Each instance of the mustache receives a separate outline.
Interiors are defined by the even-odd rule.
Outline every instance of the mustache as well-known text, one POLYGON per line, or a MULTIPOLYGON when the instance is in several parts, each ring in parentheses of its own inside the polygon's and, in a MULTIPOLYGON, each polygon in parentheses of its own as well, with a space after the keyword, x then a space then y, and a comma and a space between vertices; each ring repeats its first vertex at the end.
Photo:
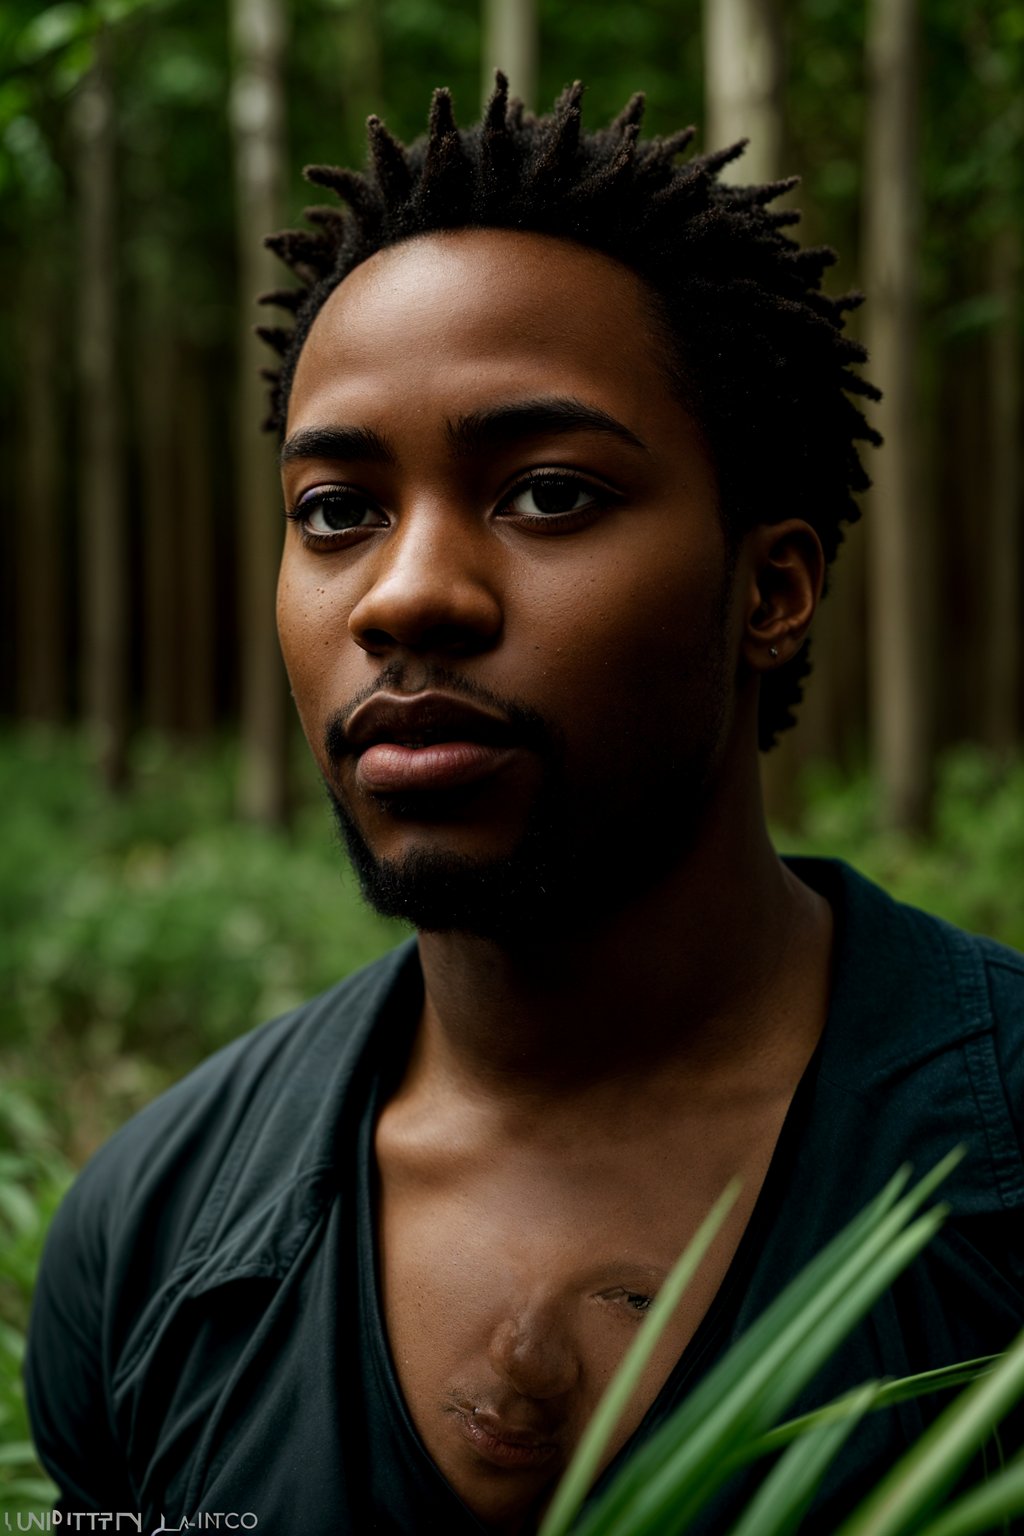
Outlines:
POLYGON ((435 664, 423 664, 412 668, 407 662, 397 660, 388 664, 377 677, 330 717, 325 725, 324 744, 328 760, 336 765, 354 749, 348 735, 348 725, 356 711, 377 693, 386 692, 412 695, 427 691, 437 690, 461 697, 504 718, 510 726, 518 743, 548 758, 558 757, 562 742, 560 730, 535 710, 517 699, 501 695, 456 671, 435 664))

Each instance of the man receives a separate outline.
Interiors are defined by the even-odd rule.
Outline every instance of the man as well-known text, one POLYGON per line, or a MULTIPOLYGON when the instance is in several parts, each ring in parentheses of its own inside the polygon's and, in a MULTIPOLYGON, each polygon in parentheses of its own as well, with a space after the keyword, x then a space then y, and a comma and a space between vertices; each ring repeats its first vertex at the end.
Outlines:
MULTIPOLYGON (((523 119, 500 81, 481 126, 459 133, 445 92, 436 94, 427 139, 405 151, 372 119, 369 175, 314 167, 310 178, 343 194, 349 212, 313 211, 318 232, 274 237, 303 287, 270 297, 296 312, 295 329, 264 333, 283 356, 272 390, 288 524, 279 592, 280 637, 301 718, 368 900, 416 925, 420 939, 305 1007, 227 1048, 133 1121, 89 1166, 55 1222, 34 1313, 27 1378, 36 1436, 69 1510, 139 1510, 146 1530, 207 1514, 248 1512, 267 1531, 529 1533, 659 1283, 731 1177, 743 1192, 653 1359, 608 1461, 645 1437, 773 1295, 908 1157, 924 1171, 958 1141, 971 1152, 950 1181, 951 1222, 814 1385, 808 1404, 876 1375, 903 1374, 1003 1347, 1024 1320, 1020 1125, 1024 960, 893 903, 842 865, 780 862, 765 833, 756 756, 788 722, 825 573, 864 480, 854 443, 874 437, 849 397, 874 393, 850 368, 863 357, 819 283, 830 253, 796 249, 767 205, 781 188, 727 189, 715 178, 736 150, 677 164, 688 137, 639 141, 639 98, 603 134, 580 135, 578 86, 544 120, 523 119)), ((809 1528, 823 1532, 922 1425, 926 1409, 914 1403, 869 1420, 829 1479, 809 1528)), ((731 1487, 698 1528, 724 1531, 742 1491, 731 1487)))

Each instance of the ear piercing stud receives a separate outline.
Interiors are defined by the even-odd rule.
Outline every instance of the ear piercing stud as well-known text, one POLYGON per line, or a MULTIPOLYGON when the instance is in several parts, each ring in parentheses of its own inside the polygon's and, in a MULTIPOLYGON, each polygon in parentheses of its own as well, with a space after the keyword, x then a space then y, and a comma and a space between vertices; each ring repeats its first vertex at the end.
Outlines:
POLYGON ((773 645, 769 649, 769 654, 772 659, 777 659, 779 654, 777 647, 773 645))

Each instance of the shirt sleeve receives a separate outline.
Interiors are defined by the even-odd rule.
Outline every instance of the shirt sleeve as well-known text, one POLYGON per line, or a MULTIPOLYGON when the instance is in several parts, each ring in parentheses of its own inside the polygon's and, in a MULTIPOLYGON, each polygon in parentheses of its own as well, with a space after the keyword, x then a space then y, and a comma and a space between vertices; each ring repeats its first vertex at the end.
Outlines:
POLYGON ((113 1432, 103 1360, 103 1327, 105 1279, 104 1201, 88 1168, 68 1193, 55 1216, 46 1241, 32 1303, 25 1366, 26 1396, 37 1454, 61 1492, 55 1508, 60 1511, 135 1512, 136 1506, 124 1461, 113 1432))

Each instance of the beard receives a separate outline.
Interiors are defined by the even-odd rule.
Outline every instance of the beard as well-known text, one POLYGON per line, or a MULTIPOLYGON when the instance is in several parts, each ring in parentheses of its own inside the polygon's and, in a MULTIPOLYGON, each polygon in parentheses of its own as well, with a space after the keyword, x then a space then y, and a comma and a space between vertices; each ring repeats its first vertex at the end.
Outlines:
MULTIPOLYGON (((562 740, 556 729, 529 707, 497 696, 453 672, 432 667, 428 685, 456 693, 502 715, 511 724, 517 740, 538 756, 542 765, 541 784, 520 837, 509 853, 489 861, 435 849, 412 850, 398 859, 379 857, 371 848, 350 808, 328 781, 325 786, 345 851, 357 876, 363 898, 381 916, 404 920, 421 932, 464 932, 501 941, 520 939, 551 922, 554 911, 564 909, 582 883, 583 858, 571 834, 562 740)), ((399 819, 444 821, 448 796, 436 796, 426 809, 421 797, 388 796, 388 813, 399 819)), ((326 739, 328 758, 336 762, 344 748, 344 727, 339 719, 329 724, 326 739)), ((374 684, 374 690, 401 682, 391 668, 374 684)))
POLYGON ((486 861, 462 854, 432 850, 412 850, 398 859, 381 858, 373 852, 345 804, 328 785, 328 794, 348 858, 357 876, 363 899, 381 916, 403 920, 422 932, 463 932, 504 942, 519 941, 538 931, 549 931, 555 915, 573 904, 573 891, 579 887, 578 858, 564 842, 565 821, 558 818, 555 801, 539 801, 519 842, 507 856, 486 861))
MULTIPOLYGON (((502 714, 512 724, 517 738, 541 758, 543 776, 516 844, 500 856, 486 859, 435 849, 413 849, 396 859, 376 855, 349 806, 328 781, 324 782, 341 838, 366 902, 382 916, 406 921, 421 932, 462 932, 508 945, 545 944, 557 937, 590 930, 678 865, 696 838, 721 747, 728 695, 723 645, 710 647, 705 659, 702 696, 676 741, 652 740, 646 762, 634 766, 642 792, 615 773, 588 789, 569 782, 563 738, 557 728, 526 706, 495 695, 454 672, 431 667, 428 685, 460 694, 502 714), (626 809, 640 803, 647 819, 641 828, 626 809)), ((395 817, 444 823, 444 797, 438 796, 427 812, 421 799, 388 796, 388 810, 395 817)), ((344 719, 362 698, 328 725, 325 744, 329 761, 338 762, 345 751, 344 719)), ((386 686, 401 687, 401 671, 389 666, 364 697, 386 686)))

